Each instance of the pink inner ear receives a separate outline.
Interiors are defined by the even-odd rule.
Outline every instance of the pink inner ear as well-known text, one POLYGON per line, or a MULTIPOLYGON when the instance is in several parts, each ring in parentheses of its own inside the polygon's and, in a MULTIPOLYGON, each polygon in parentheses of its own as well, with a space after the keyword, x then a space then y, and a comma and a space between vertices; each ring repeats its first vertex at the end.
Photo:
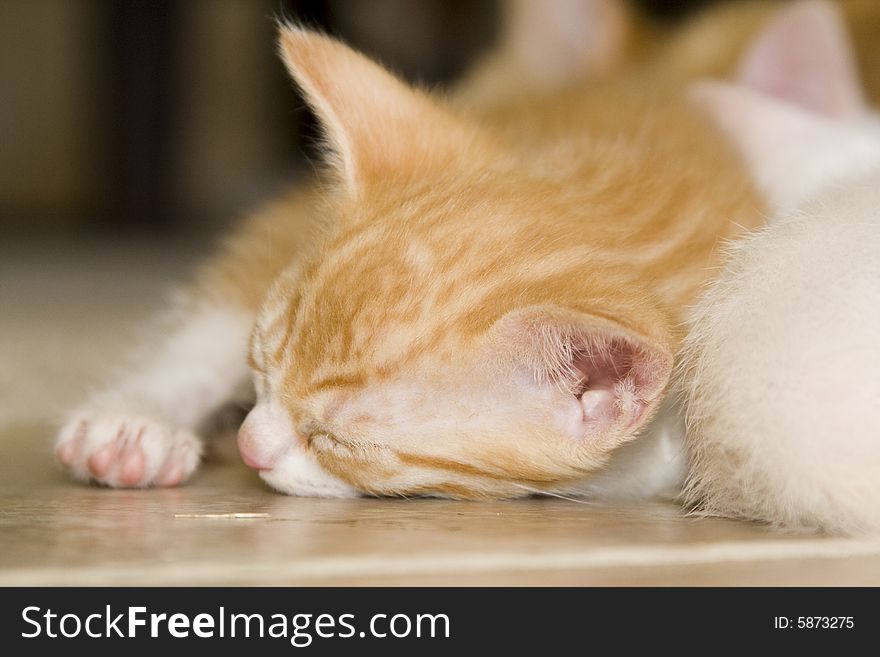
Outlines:
POLYGON ((625 327, 603 318, 578 315, 552 307, 511 312, 493 330, 491 346, 503 345, 508 359, 513 355, 517 383, 524 382, 523 375, 530 375, 531 384, 537 387, 548 419, 558 431, 574 440, 609 447, 626 440, 645 422, 668 382, 673 363, 672 355, 663 341, 634 333, 625 327))
POLYGON ((635 427, 640 423, 649 405, 650 397, 655 394, 651 359, 623 338, 614 338, 610 342, 577 351, 573 360, 574 367, 582 378, 574 393, 578 398, 583 416, 582 421, 587 434, 603 431, 613 425, 618 425, 624 429, 635 427))

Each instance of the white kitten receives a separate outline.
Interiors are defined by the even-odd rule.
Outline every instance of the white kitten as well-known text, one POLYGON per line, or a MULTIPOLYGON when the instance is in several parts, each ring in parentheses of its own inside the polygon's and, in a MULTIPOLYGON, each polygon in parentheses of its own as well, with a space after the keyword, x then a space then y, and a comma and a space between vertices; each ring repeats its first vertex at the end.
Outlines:
POLYGON ((697 93, 739 147, 776 211, 766 228, 731 246, 729 263, 699 305, 684 355, 690 467, 684 500, 701 512, 763 520, 780 526, 852 533, 880 530, 880 154, 880 128, 862 104, 848 47, 828 5, 802 2, 774 27, 803 48, 837 42, 825 58, 788 58, 789 68, 764 66, 761 56, 773 57, 774 40, 767 38, 744 68, 741 79, 748 88, 773 92, 775 98, 731 85, 704 86, 697 93), (803 94, 818 89, 836 101, 819 107, 803 94))

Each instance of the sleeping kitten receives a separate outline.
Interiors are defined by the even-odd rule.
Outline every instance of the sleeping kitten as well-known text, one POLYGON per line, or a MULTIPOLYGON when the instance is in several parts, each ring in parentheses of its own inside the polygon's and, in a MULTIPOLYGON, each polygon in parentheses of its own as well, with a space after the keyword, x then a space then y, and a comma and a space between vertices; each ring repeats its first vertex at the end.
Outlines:
POLYGON ((195 430, 198 421, 243 388, 249 378, 245 353, 254 372, 257 402, 239 433, 243 458, 276 489, 297 495, 441 495, 460 498, 509 497, 570 488, 590 479, 618 447, 633 439, 653 416, 669 380, 685 311, 717 262, 716 243, 759 223, 761 206, 731 148, 701 113, 683 101, 654 101, 614 81, 470 111, 408 86, 377 65, 328 37, 288 26, 280 34, 282 57, 325 127, 330 153, 330 169, 319 187, 294 194, 244 226, 181 303, 173 324, 119 382, 75 412, 59 437, 57 455, 75 475, 113 486, 175 485, 196 468, 200 446, 195 430))
POLYGON ((376 65, 329 38, 290 27, 281 32, 282 56, 325 126, 332 157, 330 171, 316 188, 295 192, 244 226, 181 302, 176 323, 121 382, 76 411, 58 439, 58 456, 75 475, 115 486, 175 485, 190 475, 198 463, 197 421, 247 386, 247 336, 256 316, 249 349, 258 401, 239 434, 241 454, 276 489, 297 495, 426 494, 465 498, 496 497, 565 490, 597 492, 645 485, 642 476, 619 477, 602 469, 614 453, 627 467, 654 463, 642 451, 621 449, 646 425, 662 399, 689 306, 720 260, 715 245, 761 223, 762 206, 732 150, 697 109, 682 101, 650 99, 627 79, 525 99, 454 105, 407 86, 376 65))
MULTIPOLYGON (((691 464, 684 496, 686 503, 704 513, 763 520, 779 526, 851 533, 880 530, 880 419, 880 343, 880 121, 863 104, 853 61, 844 41, 837 38, 838 49, 820 61, 805 57, 778 60, 783 66, 767 69, 748 59, 740 74, 742 86, 714 85, 697 92, 742 151, 761 187, 777 209, 767 227, 731 244, 728 263, 699 304, 683 357, 691 464), (817 88, 826 102, 817 103, 817 88)), ((775 48, 781 31, 804 44, 833 43, 834 14, 824 4, 806 3, 783 23, 771 26, 760 48, 775 48)))

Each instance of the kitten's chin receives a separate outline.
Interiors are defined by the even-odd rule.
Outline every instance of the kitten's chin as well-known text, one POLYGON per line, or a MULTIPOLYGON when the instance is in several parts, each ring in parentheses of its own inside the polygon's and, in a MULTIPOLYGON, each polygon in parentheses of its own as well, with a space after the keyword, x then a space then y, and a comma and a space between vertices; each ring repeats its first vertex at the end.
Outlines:
POLYGON ((305 453, 290 449, 271 470, 260 471, 261 478, 271 487, 277 491, 288 495, 304 497, 339 498, 356 498, 362 495, 359 491, 333 475, 328 473, 311 457, 305 453))

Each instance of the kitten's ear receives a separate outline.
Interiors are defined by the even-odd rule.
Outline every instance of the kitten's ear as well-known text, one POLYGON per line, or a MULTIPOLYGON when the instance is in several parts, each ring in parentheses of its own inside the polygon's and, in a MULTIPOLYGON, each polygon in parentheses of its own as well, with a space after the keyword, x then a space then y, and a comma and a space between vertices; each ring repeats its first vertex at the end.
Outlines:
POLYGON ((612 321, 583 313, 551 306, 522 309, 509 313, 496 322, 490 333, 494 355, 506 359, 514 376, 527 385, 557 386, 571 396, 572 403, 560 409, 560 417, 555 418, 556 425, 576 440, 612 444, 629 438, 646 423, 659 401, 671 375, 673 360, 672 351, 661 341, 641 336, 612 321))
POLYGON ((745 56, 736 83, 701 82, 691 89, 691 97, 705 108, 742 154, 757 184, 771 204, 777 208, 785 208, 797 203, 828 179, 840 174, 864 155, 866 144, 846 126, 846 122, 857 119, 867 113, 847 33, 837 9, 823 0, 800 0, 783 9, 759 35, 745 56))
POLYGON ((829 182, 876 160, 880 145, 860 128, 819 116, 731 84, 705 82, 694 86, 691 92, 692 99, 705 108, 730 139, 745 161, 756 185, 769 204, 776 210, 785 210, 797 205, 829 182))
POLYGON ((608 73, 621 63, 629 47, 633 22, 627 4, 622 0, 507 0, 505 7, 502 47, 514 57, 521 69, 537 82, 544 85, 569 84, 590 76, 608 73))
POLYGON ((358 193, 371 179, 386 177, 389 172, 405 170, 410 163, 425 166, 432 155, 452 152, 444 143, 455 139, 459 128, 449 115, 428 95, 407 85, 378 64, 330 37, 291 25, 282 25, 279 34, 279 47, 282 58, 295 82, 301 87, 309 104, 323 125, 330 146, 337 159, 336 166, 352 192, 358 193))
POLYGON ((746 53, 739 68, 738 81, 744 86, 817 114, 837 118, 845 118, 860 115, 866 109, 850 37, 838 8, 826 0, 800 0, 781 10, 756 39, 746 53))

